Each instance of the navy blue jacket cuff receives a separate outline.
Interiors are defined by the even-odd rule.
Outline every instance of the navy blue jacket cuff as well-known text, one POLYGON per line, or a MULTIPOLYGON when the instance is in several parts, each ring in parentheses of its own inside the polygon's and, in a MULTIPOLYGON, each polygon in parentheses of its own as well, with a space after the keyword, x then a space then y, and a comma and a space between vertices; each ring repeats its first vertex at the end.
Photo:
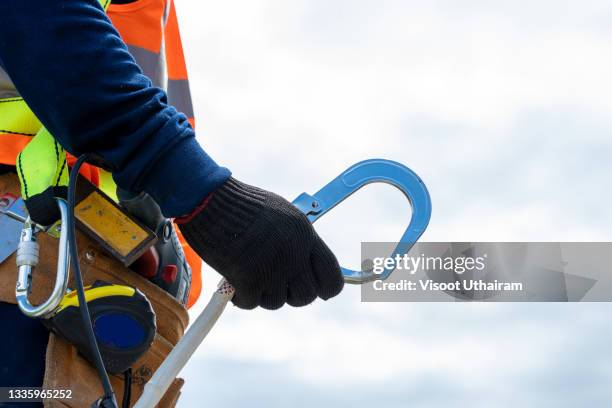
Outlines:
POLYGON ((166 217, 178 217, 187 215, 203 202, 207 196, 220 186, 230 177, 231 173, 229 169, 220 166, 209 157, 194 138, 187 138, 179 143, 167 152, 163 156, 150 170, 142 185, 143 189, 155 199, 166 217))

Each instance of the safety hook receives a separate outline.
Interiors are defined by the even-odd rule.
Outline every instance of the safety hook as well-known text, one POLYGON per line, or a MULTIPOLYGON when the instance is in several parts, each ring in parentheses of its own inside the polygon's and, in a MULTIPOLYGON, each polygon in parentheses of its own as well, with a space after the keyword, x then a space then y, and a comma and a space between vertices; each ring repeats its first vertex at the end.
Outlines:
MULTIPOLYGON (((431 201, 427 188, 419 176, 407 167, 397 162, 384 159, 370 159, 355 164, 326 185, 313 195, 302 193, 292 202, 313 223, 344 200, 366 185, 373 183, 387 183, 397 188, 404 194, 411 204, 412 212, 410 223, 399 241, 392 255, 393 256, 406 254, 412 247, 423 233, 428 225, 431 215, 431 201)), ((383 280, 389 277, 393 269, 386 269, 379 275, 371 271, 357 271, 342 267, 343 279, 348 283, 360 284, 375 280, 383 280)))

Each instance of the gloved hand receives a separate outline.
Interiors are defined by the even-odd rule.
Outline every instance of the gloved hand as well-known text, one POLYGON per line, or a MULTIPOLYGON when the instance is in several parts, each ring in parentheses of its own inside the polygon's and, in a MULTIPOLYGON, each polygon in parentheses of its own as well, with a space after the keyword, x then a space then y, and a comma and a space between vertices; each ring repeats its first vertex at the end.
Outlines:
POLYGON ((344 282, 337 259, 318 235, 305 215, 285 199, 273 193, 243 183, 231 177, 222 186, 212 193, 200 207, 190 215, 176 220, 186 240, 199 255, 230 282, 236 290, 233 303, 240 308, 252 309, 258 306, 268 309, 278 309, 285 303, 294 306, 304 306, 315 300, 317 296, 325 300, 337 295, 342 290, 344 282))

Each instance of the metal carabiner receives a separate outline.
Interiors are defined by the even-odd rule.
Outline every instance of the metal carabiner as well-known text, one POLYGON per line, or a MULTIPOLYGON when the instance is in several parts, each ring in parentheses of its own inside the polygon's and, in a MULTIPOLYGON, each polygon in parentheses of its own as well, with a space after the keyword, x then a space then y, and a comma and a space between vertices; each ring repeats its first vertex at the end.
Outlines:
POLYGON ((37 229, 28 216, 25 222, 21 235, 16 257, 18 269, 18 277, 16 287, 16 299, 21 312, 30 317, 47 317, 55 311, 66 293, 68 285, 70 260, 68 250, 68 231, 67 224, 68 210, 67 203, 61 199, 56 199, 61 215, 61 222, 56 279, 54 288, 50 296, 40 305, 34 306, 30 303, 28 297, 31 291, 32 273, 38 263, 39 255, 39 246, 36 237, 37 229))
MULTIPOLYGON (((410 202, 412 209, 412 214, 410 222, 391 256, 406 254, 423 233, 428 225, 431 215, 431 201, 427 188, 421 179, 412 170, 401 164, 387 159, 371 159, 357 163, 349 168, 313 195, 303 193, 294 200, 293 204, 309 218, 313 223, 340 203, 361 188, 370 183, 387 183, 401 190, 410 202)), ((393 269, 385 269, 380 275, 370 271, 357 271, 341 267, 345 282, 359 284, 375 280, 383 280, 389 277, 393 269)))

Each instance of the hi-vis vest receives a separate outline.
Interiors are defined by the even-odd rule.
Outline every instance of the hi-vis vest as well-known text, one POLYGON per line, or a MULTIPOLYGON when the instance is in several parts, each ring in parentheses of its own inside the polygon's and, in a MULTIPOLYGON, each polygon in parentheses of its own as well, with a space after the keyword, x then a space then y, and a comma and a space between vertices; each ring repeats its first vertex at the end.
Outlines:
MULTIPOLYGON (((187 116, 191 125, 195 126, 192 104, 186 67, 179 30, 178 22, 173 0, 141 0, 125 4, 110 4, 110 0, 99 0, 108 16, 128 47, 130 52, 142 70, 151 80, 154 86, 162 88, 167 92, 169 104, 187 116)), ((43 126, 21 97, 5 71, 0 67, 0 164, 15 165, 17 156, 43 126)), ((185 254, 192 269, 192 283, 189 304, 193 304, 199 295, 201 288, 201 260, 190 248, 185 247, 185 254)), ((103 171, 88 169, 94 173, 89 178, 94 182, 99 182, 101 188, 105 191, 105 184, 113 187, 110 175, 103 171)), ((115 191, 107 191, 113 197, 115 191)))
MULTIPOLYGON (((152 81, 154 85, 167 91, 169 103, 185 114, 193 127, 194 123, 192 103, 176 13, 173 0, 141 0, 126 4, 109 4, 111 0, 100 0, 113 24, 117 29, 139 66, 152 81)), ((0 67, 0 164, 14 165, 17 155, 42 126, 21 97, 6 73, 0 67)))

